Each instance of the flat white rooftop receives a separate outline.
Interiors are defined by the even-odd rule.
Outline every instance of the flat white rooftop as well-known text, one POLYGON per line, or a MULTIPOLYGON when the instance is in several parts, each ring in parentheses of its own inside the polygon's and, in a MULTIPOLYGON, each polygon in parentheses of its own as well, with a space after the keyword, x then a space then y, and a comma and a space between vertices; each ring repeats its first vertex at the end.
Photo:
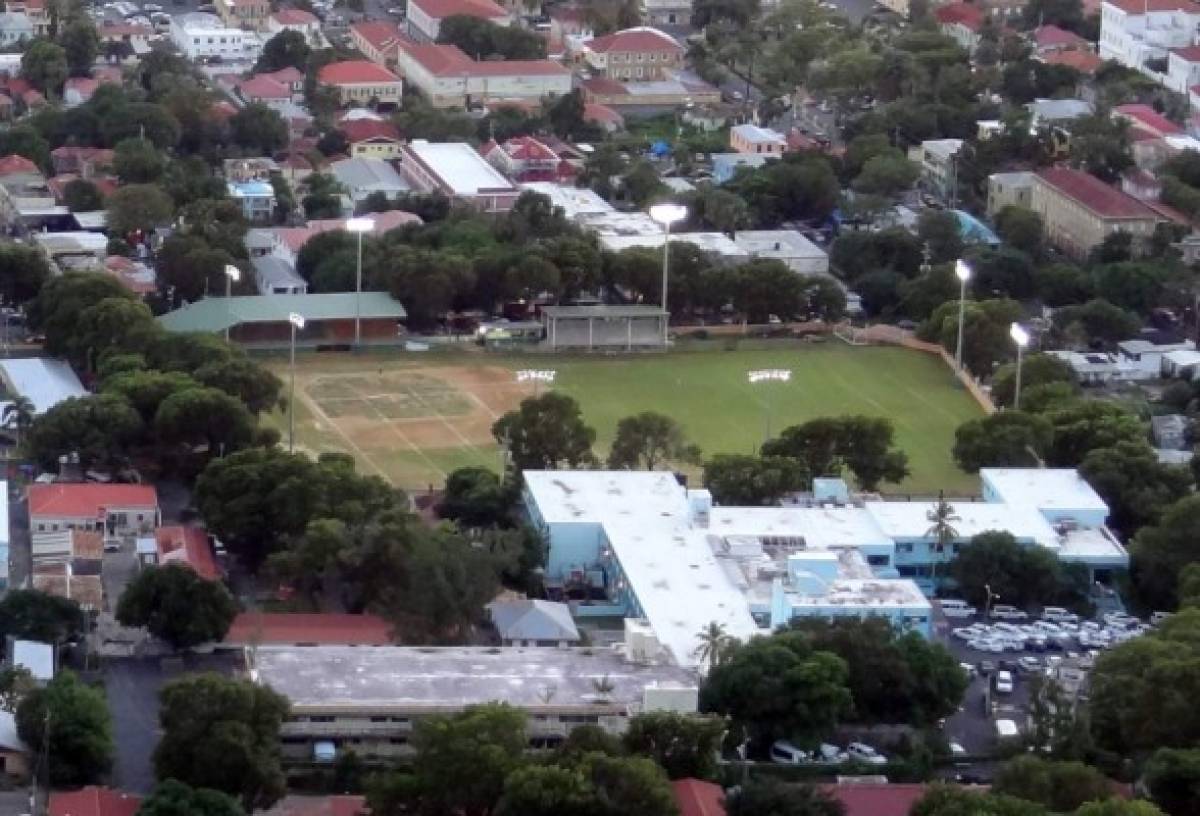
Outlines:
POLYGON ((736 232, 733 240, 736 245, 751 255, 772 258, 807 258, 820 259, 826 257, 826 252, 797 230, 743 230, 736 232))
POLYGON ((572 187, 551 182, 530 182, 519 185, 522 190, 527 190, 547 196, 553 206, 562 208, 566 218, 573 220, 582 215, 611 213, 615 210, 607 201, 590 189, 572 187))
POLYGON ((612 236, 661 235, 664 229, 644 212, 623 212, 613 211, 597 213, 581 213, 576 220, 584 227, 601 236, 612 236))
POLYGON ((777 143, 786 144, 786 137, 777 131, 751 124, 741 124, 732 128, 731 132, 747 142, 759 144, 777 143))
POLYGON ((1036 507, 1042 510, 1061 510, 1076 509, 1108 513, 1109 507, 1085 479, 1075 469, 1063 468, 982 468, 979 474, 984 483, 989 485, 1001 500, 1011 505, 1036 507))
POLYGON ((0 370, 6 384, 17 394, 30 400, 37 415, 43 414, 59 403, 67 399, 86 396, 88 393, 70 366, 63 360, 40 358, 17 358, 0 360, 0 370))
POLYGON ((319 646, 315 647, 258 647, 252 657, 257 679, 290 699, 293 710, 356 709, 452 709, 498 701, 528 709, 590 706, 602 702, 595 685, 605 677, 613 687, 606 699, 618 705, 641 704, 647 687, 688 689, 697 686, 694 672, 676 666, 633 664, 611 649, 528 647, 461 647, 439 648, 386 646, 319 646))
MULTIPOLYGON (((694 232, 690 233, 671 233, 671 243, 691 243, 703 251, 718 255, 724 258, 747 258, 749 254, 725 234, 718 232, 694 232)), ((642 248, 661 249, 665 239, 661 226, 655 233, 640 235, 601 236, 600 241, 605 248, 615 252, 631 248, 642 248)))
POLYGON ((809 548, 832 549, 851 547, 890 546, 892 542, 865 508, 853 506, 828 506, 809 507, 758 507, 742 508, 714 507, 710 514, 709 533, 724 536, 736 536, 777 538, 791 538, 802 537, 809 548))
MULTIPOLYGON (((984 502, 954 502, 950 503, 957 518, 951 523, 959 539, 967 539, 987 531, 1007 531, 1019 540, 1035 542, 1050 547, 1057 547, 1057 536, 1049 523, 1034 506, 984 502)), ((894 540, 933 539, 931 517, 938 503, 931 501, 870 501, 865 503, 865 507, 885 534, 894 540)))
POLYGON ((469 144, 462 142, 433 143, 422 140, 413 140, 406 148, 414 154, 457 195, 475 195, 483 191, 493 191, 516 190, 511 182, 485 160, 469 144))

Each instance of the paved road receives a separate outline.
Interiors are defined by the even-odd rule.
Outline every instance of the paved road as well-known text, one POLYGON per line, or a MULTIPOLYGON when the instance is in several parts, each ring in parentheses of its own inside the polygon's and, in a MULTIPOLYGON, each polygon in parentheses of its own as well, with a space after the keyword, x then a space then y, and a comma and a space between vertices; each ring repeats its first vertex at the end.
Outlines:
POLYGON ((14 588, 26 587, 32 568, 28 510, 23 491, 16 499, 9 498, 9 587, 14 588))
POLYGON ((30 795, 28 790, 23 789, 8 791, 0 791, 0 816, 24 816, 30 813, 30 795))

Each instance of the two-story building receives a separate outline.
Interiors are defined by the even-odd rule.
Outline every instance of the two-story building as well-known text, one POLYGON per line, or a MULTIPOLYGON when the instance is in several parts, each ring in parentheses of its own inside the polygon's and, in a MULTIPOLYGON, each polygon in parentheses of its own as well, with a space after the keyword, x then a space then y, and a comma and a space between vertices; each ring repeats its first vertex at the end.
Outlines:
POLYGON ((956 193, 957 177, 956 158, 964 142, 959 139, 924 140, 920 146, 921 181, 930 192, 947 202, 956 193))
POLYGON ((549 60, 474 60, 453 45, 401 41, 396 48, 396 68, 410 84, 419 89, 435 108, 479 107, 493 100, 501 100, 540 104, 543 99, 556 97, 570 93, 572 86, 571 72, 562 64, 549 60))
POLYGON ((591 69, 606 78, 617 80, 656 80, 672 76, 683 67, 684 49, 677 40, 663 31, 651 27, 641 26, 594 38, 582 44, 582 58, 591 69))
POLYGON ((574 168, 538 139, 530 136, 519 136, 500 143, 491 141, 480 147, 480 152, 487 161, 508 177, 519 183, 560 181, 574 175, 574 168))
MULTIPOLYGON (((1125 66, 1144 73, 1162 84, 1170 86, 1172 80, 1168 74, 1172 49, 1186 49, 1195 44, 1200 23, 1200 4, 1189 0, 1104 0, 1101 9, 1101 29, 1098 55, 1103 59, 1115 61, 1125 66)), ((1186 92, 1186 86, 1172 88, 1179 92, 1186 92)), ((1180 62, 1177 66, 1177 78, 1184 65, 1180 62)))
POLYGON ((351 40, 355 48, 369 60, 388 69, 395 69, 397 57, 396 51, 399 43, 409 39, 396 24, 389 21, 379 20, 358 22, 350 27, 351 40))
POLYGON ((409 35, 416 40, 424 42, 436 42, 439 36, 441 23, 447 18, 454 16, 465 16, 480 19, 497 25, 506 26, 511 25, 513 18, 509 11, 491 0, 408 0, 406 20, 409 35))
POLYGON ((1142 248, 1153 234, 1157 224, 1166 220, 1158 212, 1122 190, 1108 185, 1086 172, 1064 167, 1046 167, 1034 172, 1031 181, 1030 208, 1041 216, 1047 240, 1066 254, 1082 259, 1108 236, 1120 230, 1133 236, 1136 250, 1142 248))
POLYGON ((934 16, 942 33, 951 38, 969 53, 973 53, 980 43, 980 33, 987 16, 985 10, 979 5, 972 3, 954 2, 935 8, 934 16))
POLYGON ((731 127, 729 136, 731 148, 738 153, 753 155, 780 156, 787 150, 787 139, 783 134, 771 129, 747 123, 731 127))
POLYGON ((268 181, 254 180, 239 182, 227 182, 228 194, 233 201, 238 204, 244 218, 252 224, 264 224, 271 223, 276 203, 276 198, 273 185, 268 181))
POLYGON ((264 28, 267 39, 285 31, 292 31, 302 35, 311 48, 317 49, 329 46, 321 30, 321 22, 312 12, 297 8, 285 8, 273 13, 267 18, 264 28))
POLYGON ((395 106, 400 104, 402 98, 403 82, 395 73, 368 60, 350 60, 330 64, 323 67, 318 74, 318 83, 337 89, 341 103, 346 106, 395 106))
POLYGON ((402 147, 398 168, 401 175, 417 190, 424 193, 439 192, 449 198, 484 212, 492 213, 509 211, 521 193, 508 179, 481 157, 477 151, 465 142, 434 143, 417 139, 402 147))
POLYGON ((15 46, 33 39, 34 35, 34 26, 28 16, 20 12, 7 11, 0 13, 0 46, 7 47, 15 46))
POLYGON ((171 40, 186 58, 195 61, 217 58, 229 62, 255 62, 261 52, 262 42, 256 33, 225 25, 217 16, 205 13, 173 15, 170 27, 171 40))
POLYGON ((388 160, 398 158, 403 141, 397 129, 389 122, 370 119, 343 120, 338 126, 338 130, 346 137, 351 158, 372 158, 388 160))
POLYGON ((254 31, 265 30, 271 13, 271 5, 270 0, 214 0, 214 5, 217 14, 226 26, 254 31))
POLYGON ((31 532, 52 532, 71 529, 96 530, 109 536, 149 532, 158 526, 160 519, 156 490, 153 486, 128 484, 70 483, 32 484, 27 489, 27 497, 31 532))

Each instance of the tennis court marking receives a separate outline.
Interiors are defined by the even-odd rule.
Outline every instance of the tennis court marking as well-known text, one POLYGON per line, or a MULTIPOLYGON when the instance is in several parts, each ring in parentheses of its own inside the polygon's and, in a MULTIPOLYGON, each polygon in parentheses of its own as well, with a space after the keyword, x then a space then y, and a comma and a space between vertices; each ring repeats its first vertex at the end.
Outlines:
POLYGON ((332 420, 309 394, 307 387, 302 387, 300 391, 301 399, 305 401, 313 415, 320 418, 327 427, 332 428, 343 441, 356 452, 387 481, 391 481, 386 471, 346 434, 332 420))
MULTIPOLYGON (((419 447, 393 422, 350 384, 346 382, 345 387, 353 391, 357 395, 355 399, 364 403, 392 433, 398 437, 400 441, 426 462, 433 471, 444 479, 448 474, 444 471, 425 453, 423 448, 419 447)), ((338 428, 339 434, 349 439, 349 435, 338 428)), ((356 449, 362 449, 355 445, 356 449)), ((389 476, 389 481, 393 480, 389 476)))

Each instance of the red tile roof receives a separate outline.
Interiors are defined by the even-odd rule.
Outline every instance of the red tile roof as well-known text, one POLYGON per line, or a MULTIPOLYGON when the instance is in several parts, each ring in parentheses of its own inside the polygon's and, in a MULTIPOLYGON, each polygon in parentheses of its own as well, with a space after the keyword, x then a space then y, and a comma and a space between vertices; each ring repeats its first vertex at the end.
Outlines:
POLYGON ((348 142, 353 144, 369 140, 382 138, 399 141, 400 135, 396 128, 389 122, 366 119, 342 121, 337 127, 345 136, 348 142))
POLYGON ((11 154, 0 158, 0 176, 40 172, 38 166, 31 160, 23 156, 16 154, 11 154))
POLYGON ((48 805, 49 816, 134 816, 141 804, 141 797, 104 787, 89 786, 73 792, 55 792, 50 794, 48 805))
POLYGON ((1037 177, 1066 197, 1073 200, 1103 218, 1114 219, 1152 219, 1157 215, 1137 199, 1118 189, 1108 185, 1086 172, 1064 167, 1048 167, 1036 171, 1037 177))
POLYGON ((142 508, 153 510, 157 508, 157 494, 155 488, 149 485, 81 483, 57 484, 36 484, 28 486, 28 507, 31 516, 39 516, 99 519, 107 508, 142 508))
POLYGON ((325 613, 280 613, 242 612, 235 618, 225 638, 225 643, 233 645, 254 644, 274 644, 289 645, 302 644, 325 645, 389 645, 393 643, 391 625, 379 617, 367 614, 325 613))
POLYGON ((376 49, 383 50, 394 45, 399 41, 406 38, 397 25, 387 21, 358 22, 350 27, 352 31, 376 49))
POLYGON ((273 72, 266 72, 255 75, 266 77, 282 84, 288 85, 300 83, 304 80, 304 74, 292 66, 288 66, 273 72))
POLYGON ((686 778, 671 782, 673 794, 680 816, 724 816, 725 808, 723 803, 724 793, 721 787, 714 783, 692 778, 686 778))
POLYGON ((264 812, 264 816, 359 816, 368 812, 365 797, 353 795, 314 796, 289 795, 264 812))
POLYGON ((488 19, 500 19, 508 16, 508 12, 503 8, 491 0, 409 0, 410 5, 415 6, 423 11, 432 19, 440 20, 450 16, 460 15, 488 19))
POLYGON ((1084 46, 1088 44, 1086 40, 1075 33, 1052 24, 1039 27, 1032 33, 1037 47, 1076 46, 1084 46))
POLYGON ((271 16, 274 21, 280 25, 312 25, 318 23, 318 18, 312 13, 303 9, 287 8, 274 13, 271 16))
POLYGON ((907 816, 915 804, 926 793, 926 786, 922 784, 898 784, 844 783, 820 785, 822 789, 841 802, 844 808, 844 816, 907 816))
POLYGON ((1184 129, 1163 116, 1147 104, 1126 104, 1114 107, 1114 112, 1134 121, 1138 125, 1158 135, 1178 135, 1183 133, 1184 129))
POLYGON ((210 112, 211 114, 221 120, 226 120, 237 114, 238 110, 232 103, 226 100, 218 100, 211 105, 210 112))
POLYGON ((409 42, 401 42, 398 47, 433 76, 459 75, 471 72, 475 62, 456 46, 443 44, 420 44, 409 42))
POLYGON ((965 3, 954 3, 937 8, 934 13, 936 18, 940 24, 959 24, 973 31, 977 31, 983 24, 985 17, 984 11, 977 6, 965 3))
POLYGON ((583 117, 585 121, 611 124, 620 127, 624 126, 624 116, 614 109, 608 106, 596 103, 585 103, 583 117))
POLYGON ((664 50, 682 52, 682 46, 672 37, 664 32, 654 28, 642 26, 623 30, 590 40, 586 44, 587 49, 595 53, 622 52, 660 52, 664 50))
POLYGON ((324 84, 333 85, 352 84, 389 83, 401 81, 396 75, 385 68, 367 60, 351 60, 340 62, 332 63, 322 68, 319 74, 319 81, 324 84))
POLYGON ((1200 4, 1189 0, 1107 0, 1110 4, 1131 15, 1141 15, 1147 12, 1182 11, 1200 15, 1200 4))
POLYGON ((1044 55, 1038 58, 1046 64, 1061 65, 1073 68, 1084 74, 1092 74, 1103 64, 1103 60, 1098 56, 1090 51, 1074 50, 1067 50, 1044 55))
POLYGON ((1189 62, 1196 62, 1200 61, 1200 45, 1191 45, 1191 46, 1169 49, 1171 53, 1179 57, 1183 60, 1189 62))
POLYGON ((101 37, 144 37, 148 38, 154 34, 153 29, 148 26, 139 24, 119 23, 106 23, 98 27, 98 31, 101 37))
POLYGON ((475 62, 471 70, 473 76, 527 76, 536 75, 540 76, 569 75, 570 71, 562 64, 549 60, 489 60, 475 62))
POLYGON ((559 156, 535 138, 527 136, 521 136, 512 138, 502 144, 494 146, 502 150, 510 157, 517 160, 550 160, 557 161, 559 156))
POLYGON ((291 87, 266 76, 258 75, 239 82, 235 85, 244 99, 291 99, 291 87))
POLYGON ((204 529, 194 527, 168 526, 159 528, 155 534, 159 564, 180 563, 189 566, 201 577, 207 580, 219 580, 221 573, 204 529))

